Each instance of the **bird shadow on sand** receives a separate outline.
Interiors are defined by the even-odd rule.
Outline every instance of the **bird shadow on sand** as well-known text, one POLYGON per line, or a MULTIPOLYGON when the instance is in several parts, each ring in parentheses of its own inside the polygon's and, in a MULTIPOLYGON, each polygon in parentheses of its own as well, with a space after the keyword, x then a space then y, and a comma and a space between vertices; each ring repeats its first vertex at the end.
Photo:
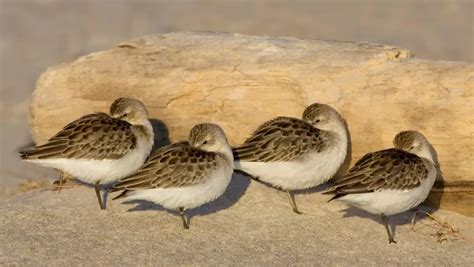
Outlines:
MULTIPOLYGON (((394 238, 396 237, 396 227, 402 225, 410 224, 414 214, 414 210, 410 210, 396 215, 389 216, 389 220, 388 222, 390 229, 393 234, 394 238)), ((354 207, 348 207, 340 212, 344 212, 342 218, 359 217, 369 219, 375 222, 381 226, 379 227, 383 227, 380 215, 375 215, 354 207)), ((428 216, 424 213, 427 212, 432 213, 435 209, 431 207, 421 205, 417 207, 419 212, 416 217, 416 223, 424 219, 428 216)))
POLYGON ((164 146, 171 144, 171 142, 169 136, 169 132, 168 128, 164 122, 158 119, 149 119, 153 129, 154 135, 154 144, 152 149, 152 153, 156 150, 164 146))
MULTIPOLYGON (((320 193, 328 189, 331 186, 325 183, 317 186, 306 189, 299 190, 295 190, 291 191, 292 193, 296 195, 301 194, 305 194, 320 193)), ((286 191, 279 188, 275 187, 269 183, 266 182, 261 180, 257 177, 253 177, 253 176, 240 170, 234 170, 234 173, 238 173, 238 174, 247 178, 248 178, 250 184, 250 181, 256 182, 278 191, 285 192, 287 192, 286 191)))
MULTIPOLYGON (((225 192, 219 197, 215 200, 194 209, 186 210, 186 215, 188 219, 191 223, 191 219, 196 216, 203 216, 217 212, 229 208, 235 204, 245 193, 250 183, 249 179, 241 175, 234 173, 232 177, 231 181, 225 192)), ((152 202, 141 200, 134 200, 130 201, 123 202, 123 204, 137 204, 136 206, 127 210, 130 212, 142 211, 147 210, 166 211, 173 214, 178 215, 178 212, 176 211, 166 209, 160 205, 152 202)))

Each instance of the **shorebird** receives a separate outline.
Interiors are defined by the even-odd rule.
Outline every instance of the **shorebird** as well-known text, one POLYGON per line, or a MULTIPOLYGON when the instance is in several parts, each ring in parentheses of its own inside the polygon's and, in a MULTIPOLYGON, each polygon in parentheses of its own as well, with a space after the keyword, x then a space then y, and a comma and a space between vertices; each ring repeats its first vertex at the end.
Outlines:
POLYGON ((217 124, 205 123, 193 127, 189 135, 189 142, 183 142, 166 146, 157 150, 141 168, 134 174, 124 178, 114 185, 112 192, 121 190, 125 190, 114 199, 124 198, 126 200, 145 200, 159 204, 167 209, 179 211, 185 229, 189 229, 189 222, 185 215, 185 210, 194 208, 214 200, 222 195, 230 182, 233 171, 233 155, 224 132, 217 124))
POLYGON ((21 158, 29 162, 56 169, 73 176, 79 180, 94 186, 101 210, 106 208, 100 194, 101 185, 114 182, 136 171, 144 162, 151 150, 154 142, 154 135, 151 123, 148 119, 148 112, 143 103, 138 100, 130 98, 119 98, 114 101, 110 108, 110 115, 103 113, 95 113, 84 116, 70 123, 43 145, 21 152, 21 158))
POLYGON ((416 207, 426 199, 433 185, 437 175, 437 166, 434 161, 433 150, 427 139, 421 133, 414 131, 403 131, 396 135, 393 142, 394 148, 379 151, 367 154, 358 161, 342 178, 337 180, 334 186, 323 194, 335 194, 329 201, 336 199, 345 203, 373 214, 380 215, 388 235, 389 243, 396 243, 388 225, 388 216, 398 214, 416 207))
POLYGON ((234 149, 235 169, 242 171, 259 180, 286 191, 291 205, 294 212, 300 214, 291 191, 310 188, 322 184, 331 178, 338 170, 345 160, 348 144, 348 134, 344 120, 338 112, 328 105, 316 103, 306 108, 301 119, 286 117, 278 117, 263 124, 239 147, 234 149))

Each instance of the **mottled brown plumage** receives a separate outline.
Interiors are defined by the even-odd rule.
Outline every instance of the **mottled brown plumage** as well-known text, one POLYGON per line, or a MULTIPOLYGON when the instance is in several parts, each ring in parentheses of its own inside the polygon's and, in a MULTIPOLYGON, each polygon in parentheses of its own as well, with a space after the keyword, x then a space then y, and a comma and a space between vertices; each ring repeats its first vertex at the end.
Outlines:
POLYGON ((258 162, 292 161, 301 159, 310 152, 320 152, 326 148, 329 142, 328 141, 331 137, 307 122, 299 119, 287 117, 278 117, 261 125, 240 147, 234 149, 234 156, 236 160, 258 162))
POLYGON ((132 131, 132 125, 125 121, 111 117, 104 113, 96 113, 84 116, 68 124, 45 144, 39 146, 22 152, 21 159, 52 159, 56 158, 77 159, 92 159, 96 160, 121 158, 136 146, 136 138, 132 131))
POLYGON ((340 179, 336 181, 332 189, 326 193, 338 195, 335 198, 348 194, 373 192, 379 190, 405 190, 412 189, 419 186, 426 178, 428 174, 428 170, 423 159, 414 154, 398 149, 392 148, 367 154, 362 158, 340 179))
POLYGON ((395 243, 393 232, 390 228, 388 222, 389 217, 406 211, 416 207, 426 199, 434 183, 438 172, 434 159, 435 153, 428 141, 422 134, 416 131, 402 131, 396 135, 393 141, 394 148, 379 151, 367 154, 363 157, 340 179, 335 181, 335 185, 323 194, 335 194, 329 201, 335 199, 373 214, 380 215, 386 231, 389 243, 395 243))
POLYGON ((123 190, 128 190, 147 189, 161 187, 159 188, 181 187, 194 185, 202 182, 213 171, 217 168, 217 164, 216 157, 218 157, 217 153, 205 151, 191 146, 185 143, 179 143, 173 145, 167 146, 156 151, 152 157, 134 174, 128 177, 124 178, 118 183, 114 185, 114 191, 123 190))
POLYGON ((159 204, 168 209, 178 210, 183 222, 183 227, 189 230, 189 222, 185 215, 185 209, 194 208, 211 201, 222 195, 230 182, 233 171, 233 159, 232 152, 224 132, 218 125, 210 123, 203 123, 195 126, 191 129, 189 136, 189 142, 181 142, 158 149, 154 154, 136 173, 122 179, 114 186, 112 191, 124 190, 115 199, 124 198, 128 200, 145 200, 159 204))
POLYGON ((131 98, 118 98, 111 104, 110 115, 103 113, 97 113, 86 115, 68 124, 45 144, 20 152, 22 159, 47 167, 51 167, 85 182, 94 185, 97 198, 101 209, 106 209, 100 193, 100 188, 102 184, 110 183, 134 173, 143 163, 151 151, 154 141, 153 127, 148 119, 148 112, 145 106, 141 101, 131 98))

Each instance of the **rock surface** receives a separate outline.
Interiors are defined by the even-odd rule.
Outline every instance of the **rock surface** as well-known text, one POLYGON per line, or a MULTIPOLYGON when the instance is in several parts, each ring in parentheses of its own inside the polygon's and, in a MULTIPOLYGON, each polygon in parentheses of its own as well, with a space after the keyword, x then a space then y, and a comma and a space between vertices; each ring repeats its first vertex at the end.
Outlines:
POLYGON ((474 259, 474 219, 444 210, 437 210, 434 215, 458 229, 460 233, 458 237, 446 236, 449 240, 439 244, 435 235, 439 227, 427 218, 420 219, 412 233, 409 223, 412 213, 405 213, 389 219, 395 226, 397 244, 388 244, 385 230, 378 218, 334 202, 327 203, 328 197, 314 192, 310 194, 297 194, 296 199, 300 208, 305 214, 299 215, 292 213, 286 194, 235 174, 227 192, 217 200, 190 212, 192 216, 190 230, 182 229, 181 220, 176 214, 168 213, 157 206, 145 203, 122 203, 115 201, 108 202, 108 211, 100 211, 93 189, 84 187, 64 189, 61 193, 37 190, 0 198, 0 265, 141 265, 206 265, 237 265, 241 266, 256 265, 385 266, 472 266, 474 259))
POLYGON ((150 110, 158 136, 157 145, 185 139, 194 124, 208 121, 221 124, 233 145, 239 144, 261 123, 276 116, 300 116, 307 105, 316 102, 328 103, 340 111, 347 120, 352 139, 352 158, 357 159, 368 152, 393 146, 391 141, 397 132, 408 129, 419 130, 426 135, 437 151, 445 181, 474 181, 474 152, 473 129, 474 117, 474 65, 460 62, 430 61, 413 58, 411 52, 397 47, 371 44, 305 40, 210 33, 171 33, 141 38, 123 43, 112 49, 84 56, 73 62, 50 68, 39 78, 30 107, 30 123, 35 142, 42 143, 63 127, 68 122, 88 113, 107 110, 111 102, 118 97, 135 97, 144 101, 150 110))

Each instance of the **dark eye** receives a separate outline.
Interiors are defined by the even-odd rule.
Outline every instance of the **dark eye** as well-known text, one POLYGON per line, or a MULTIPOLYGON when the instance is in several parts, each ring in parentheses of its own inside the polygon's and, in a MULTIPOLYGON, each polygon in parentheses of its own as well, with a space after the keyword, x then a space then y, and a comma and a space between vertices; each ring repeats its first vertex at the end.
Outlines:
POLYGON ((414 146, 411 146, 410 149, 414 149, 414 146))
POLYGON ((123 118, 128 116, 128 114, 126 113, 122 115, 123 118))
POLYGON ((209 142, 207 140, 203 142, 203 145, 207 144, 209 142))
POLYGON ((320 121, 320 119, 319 119, 315 121, 315 123, 319 123, 320 121))

